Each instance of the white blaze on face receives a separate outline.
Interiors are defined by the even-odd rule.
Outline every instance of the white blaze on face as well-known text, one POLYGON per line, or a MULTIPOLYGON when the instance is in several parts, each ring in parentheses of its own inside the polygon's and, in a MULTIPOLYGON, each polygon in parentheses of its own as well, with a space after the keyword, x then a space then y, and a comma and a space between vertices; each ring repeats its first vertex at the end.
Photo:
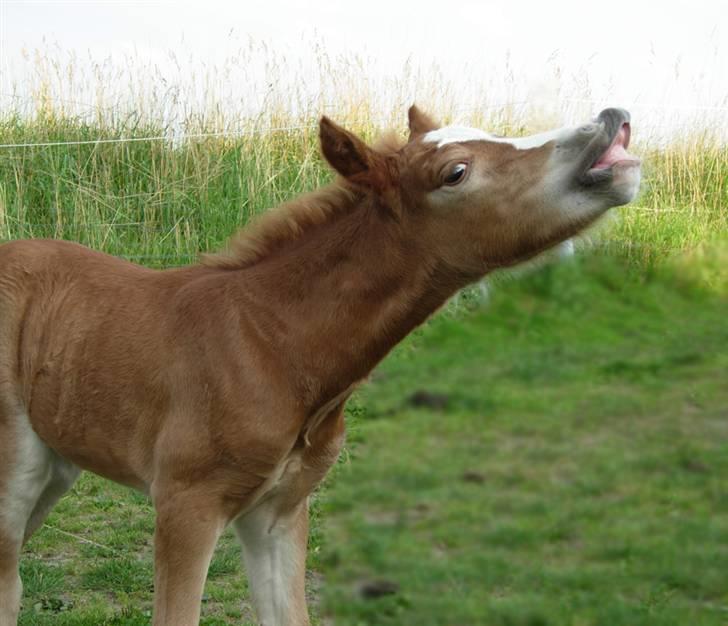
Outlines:
POLYGON ((491 138, 490 134, 479 129, 461 126, 455 126, 453 125, 430 131, 424 136, 423 141, 438 144, 438 148, 450 143, 471 141, 480 140, 488 140, 491 138))
POLYGON ((565 129, 559 129, 520 138, 514 138, 498 137, 479 129, 461 126, 447 126, 442 128, 428 132, 422 140, 426 142, 437 143, 438 148, 450 143, 456 143, 472 141, 485 141, 508 144, 517 149, 524 150, 536 148, 556 139, 563 133, 565 129))

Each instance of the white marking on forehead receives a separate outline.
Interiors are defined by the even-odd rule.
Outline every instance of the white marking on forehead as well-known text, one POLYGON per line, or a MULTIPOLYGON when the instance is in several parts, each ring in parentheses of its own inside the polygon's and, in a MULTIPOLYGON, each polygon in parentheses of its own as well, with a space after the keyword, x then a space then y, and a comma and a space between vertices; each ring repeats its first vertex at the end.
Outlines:
POLYGON ((438 148, 450 143, 455 143, 471 141, 486 141, 509 144, 517 149, 524 150, 539 147, 559 137, 565 129, 559 129, 520 138, 514 138, 498 137, 479 129, 461 126, 447 126, 428 132, 424 137, 422 141, 436 143, 438 148))
POLYGON ((430 131, 424 136, 423 141, 428 142, 437 143, 439 148, 446 144, 458 142, 462 142, 478 140, 489 140, 491 135, 479 129, 461 126, 446 126, 439 129, 430 131))

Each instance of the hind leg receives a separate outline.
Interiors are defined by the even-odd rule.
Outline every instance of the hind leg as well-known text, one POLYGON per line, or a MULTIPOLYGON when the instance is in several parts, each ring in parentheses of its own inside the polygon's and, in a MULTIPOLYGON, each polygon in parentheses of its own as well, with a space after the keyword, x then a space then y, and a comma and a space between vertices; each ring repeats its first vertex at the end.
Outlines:
POLYGON ((54 503, 72 484, 78 474, 78 470, 59 457, 44 444, 32 429, 26 416, 20 416, 10 419, 5 416, 0 416, 0 501, 0 626, 15 626, 19 610, 22 587, 18 572, 18 563, 23 543, 42 522, 54 503))

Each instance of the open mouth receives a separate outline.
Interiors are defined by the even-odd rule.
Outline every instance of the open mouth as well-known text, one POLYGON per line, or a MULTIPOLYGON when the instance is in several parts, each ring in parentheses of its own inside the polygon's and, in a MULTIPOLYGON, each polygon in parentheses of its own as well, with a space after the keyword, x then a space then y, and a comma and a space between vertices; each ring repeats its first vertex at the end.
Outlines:
POLYGON ((614 168, 640 166, 640 159, 627 152, 631 135, 631 130, 628 113, 620 109, 607 109, 598 116, 597 120, 604 123, 607 136, 596 142, 591 147, 588 165, 581 179, 584 184, 592 184, 613 180, 614 168), (608 138, 609 142, 605 149, 604 144, 608 138))
POLYGON ((627 162, 637 164, 640 160, 626 152, 630 140, 631 130, 629 122, 623 122, 619 128, 616 135, 608 148, 594 163, 590 169, 599 170, 610 168, 616 164, 622 162, 627 162))

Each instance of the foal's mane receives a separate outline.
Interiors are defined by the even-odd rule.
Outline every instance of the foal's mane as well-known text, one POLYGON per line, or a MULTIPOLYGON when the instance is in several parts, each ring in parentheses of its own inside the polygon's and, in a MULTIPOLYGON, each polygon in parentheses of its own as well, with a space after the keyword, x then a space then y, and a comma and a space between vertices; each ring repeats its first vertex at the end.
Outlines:
POLYGON ((201 261, 203 265, 223 269, 240 269, 251 266, 291 241, 298 239, 313 227, 327 222, 350 207, 355 201, 357 194, 345 184, 336 182, 327 186, 299 197, 269 210, 257 217, 248 225, 232 236, 223 251, 203 255, 201 261))
MULTIPOLYGON (((263 213, 242 229, 229 240, 225 249, 219 252, 201 255, 201 263, 207 266, 222 269, 242 269, 253 265, 272 253, 279 250, 288 243, 303 236, 314 227, 329 222, 351 208, 362 195, 362 191, 358 190, 341 178, 329 185, 291 200, 263 213)), ((401 148, 402 142, 392 134, 387 134, 376 143, 375 150, 385 154, 393 154, 401 148)))

